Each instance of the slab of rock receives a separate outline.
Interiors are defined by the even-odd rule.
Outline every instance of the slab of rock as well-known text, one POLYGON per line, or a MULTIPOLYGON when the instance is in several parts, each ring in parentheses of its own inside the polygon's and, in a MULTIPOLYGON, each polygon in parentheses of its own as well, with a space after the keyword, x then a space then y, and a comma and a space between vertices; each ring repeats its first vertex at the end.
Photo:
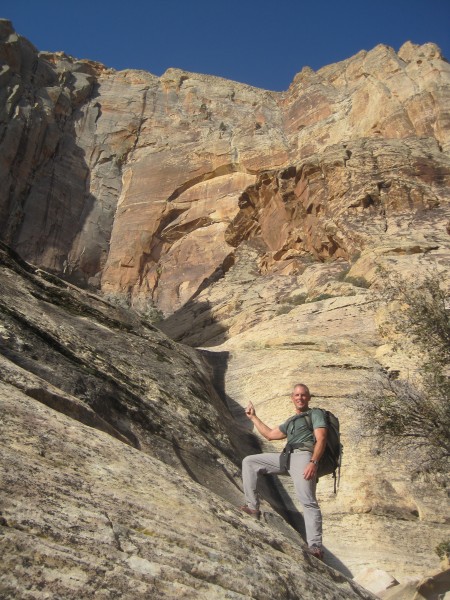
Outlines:
MULTIPOLYGON (((345 451, 339 495, 332 494, 332 481, 320 481, 319 491, 324 512, 327 562, 349 576, 370 565, 382 568, 403 582, 433 569, 433 550, 448 530, 445 489, 437 478, 411 480, 410 468, 401 457, 381 455, 353 433, 357 409, 347 401, 350 394, 361 391, 379 371, 408 375, 416 369, 412 358, 394 352, 389 340, 381 338, 370 286, 376 286, 378 265, 415 278, 432 269, 440 274, 443 288, 449 289, 450 176, 449 147, 450 67, 434 44, 405 44, 398 53, 383 45, 316 72, 304 67, 286 92, 274 93, 218 78, 169 69, 161 78, 142 71, 115 71, 99 64, 58 53, 41 53, 0 19, 0 238, 33 263, 93 290, 102 290, 119 305, 132 305, 143 314, 164 311, 163 334, 144 320, 17 260, 2 246, 1 381, 19 394, 127 448, 150 457, 234 505, 242 501, 238 463, 243 454, 258 450, 260 441, 251 435, 242 408, 252 398, 261 416, 276 425, 290 413, 288 394, 300 378, 311 386, 316 404, 332 410, 341 418, 345 451), (202 356, 172 339, 203 348, 202 356)), ((301 531, 301 521, 288 478, 265 486, 264 497, 277 510, 301 531)), ((126 567, 157 578, 159 567, 154 556, 126 555, 126 567)), ((278 516, 267 518, 295 544, 299 537, 278 516)), ((46 536, 38 525, 39 541, 46 536)))
MULTIPOLYGON (((419 578, 436 566, 435 548, 448 532, 446 491, 439 479, 411 479, 409 466, 402 457, 377 450, 376 446, 361 438, 356 428, 358 407, 349 399, 376 379, 381 367, 378 351, 382 344, 374 317, 371 296, 367 292, 356 296, 330 298, 292 307, 289 312, 255 324, 217 346, 209 347, 205 351, 220 374, 224 396, 239 423, 249 427, 242 409, 251 399, 261 419, 271 426, 280 425, 293 411, 289 395, 293 386, 300 381, 309 385, 313 395, 312 404, 332 411, 340 418, 344 453, 338 493, 333 494, 333 480, 329 476, 319 482, 318 493, 324 516, 324 542, 328 550, 329 564, 353 575, 365 568, 374 566, 390 573, 400 582, 413 577, 419 578)), ((290 518, 294 521, 301 508, 289 477, 279 477, 279 496, 289 508, 290 518)), ((283 444, 260 440, 266 451, 280 450, 283 444)))
POLYGON ((384 600, 433 600, 437 598, 441 598, 445 600, 450 596, 450 570, 448 570, 433 573, 421 580, 415 581, 410 581, 387 590, 378 596, 384 600))
POLYGON ((246 432, 239 430, 214 389, 206 363, 196 351, 177 344, 137 317, 27 264, 2 245, 0 249, 0 277, 2 292, 0 303, 0 403, 1 407, 0 516, 0 596, 5 599, 84 598, 268 598, 288 596, 292 598, 371 599, 373 595, 308 554, 298 533, 272 512, 258 522, 237 510, 242 501, 237 457, 254 444, 246 432))
POLYGON ((387 590, 399 585, 398 581, 388 573, 379 569, 372 568, 368 568, 357 574, 354 579, 358 583, 378 596, 387 590))
POLYGON ((85 426, 25 395, 13 386, 0 383, 0 397, 2 412, 1 468, 2 485, 0 590, 3 598, 109 598, 113 597, 134 598, 273 598, 273 594, 295 598, 368 599, 373 596, 313 558, 278 532, 241 514, 230 504, 176 469, 91 427, 85 426))

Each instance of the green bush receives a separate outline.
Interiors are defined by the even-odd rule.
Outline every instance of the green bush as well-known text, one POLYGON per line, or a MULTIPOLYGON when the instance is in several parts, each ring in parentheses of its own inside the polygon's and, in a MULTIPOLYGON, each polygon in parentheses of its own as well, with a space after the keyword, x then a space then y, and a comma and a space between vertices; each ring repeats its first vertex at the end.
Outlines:
POLYGON ((350 268, 346 268, 337 275, 336 280, 339 281, 344 281, 344 280, 347 276, 347 275, 350 270, 350 268))
POLYGON ((164 319, 164 315, 162 311, 156 308, 153 304, 149 302, 144 310, 140 314, 141 318, 145 321, 151 324, 156 324, 164 319))
POLYGON ((346 276, 344 280, 348 283, 357 287, 363 288, 367 288, 366 289, 371 287, 371 283, 364 278, 365 277, 357 276, 346 276))
POLYGON ((130 298, 126 295, 117 293, 107 293, 102 296, 105 300, 114 306, 134 313, 148 323, 155 324, 164 319, 164 314, 160 310, 156 308, 152 300, 148 300, 146 304, 135 308, 131 306, 130 298))
POLYGON ((438 545, 435 550, 436 553, 442 561, 446 556, 450 558, 450 541, 445 541, 438 544, 438 545))
POLYGON ((130 308, 130 301, 127 295, 118 293, 114 293, 110 292, 112 293, 107 293, 103 294, 103 299, 114 306, 122 309, 129 310, 130 308))
POLYGON ((305 303, 306 302, 307 294, 298 294, 287 298, 285 301, 290 304, 295 305, 301 305, 305 303))
POLYGON ((294 307, 290 305, 285 304, 281 304, 277 309, 276 313, 277 317, 279 315, 286 314, 292 311, 294 307))
POLYGON ((361 422, 365 436, 371 436, 387 448, 395 448, 410 456, 418 471, 431 469, 447 472, 450 466, 450 380, 448 370, 450 362, 450 316, 446 304, 446 297, 437 274, 429 274, 421 281, 408 282, 397 276, 380 271, 381 283, 378 287, 377 300, 389 310, 392 306, 391 302, 395 301, 394 308, 390 311, 381 332, 394 334, 397 338, 394 348, 416 353, 417 369, 415 375, 407 379, 395 379, 387 373, 381 373, 366 384, 357 396, 361 422))
POLYGON ((377 298, 387 306, 394 301, 398 304, 396 309, 391 312, 385 326, 381 328, 381 333, 389 329, 398 335, 396 349, 404 347, 408 340, 412 343, 412 347, 416 349, 422 365, 422 373, 429 382, 432 390, 436 383, 448 381, 445 370, 450 363, 450 312, 447 307, 446 293, 441 287, 440 277, 437 273, 428 274, 422 281, 409 282, 402 279, 397 275, 390 275, 385 270, 379 269, 381 284, 378 288, 377 298))
POLYGON ((335 297, 332 295, 327 293, 323 293, 318 296, 311 298, 313 299, 308 300, 309 303, 317 302, 323 300, 324 300, 335 297))

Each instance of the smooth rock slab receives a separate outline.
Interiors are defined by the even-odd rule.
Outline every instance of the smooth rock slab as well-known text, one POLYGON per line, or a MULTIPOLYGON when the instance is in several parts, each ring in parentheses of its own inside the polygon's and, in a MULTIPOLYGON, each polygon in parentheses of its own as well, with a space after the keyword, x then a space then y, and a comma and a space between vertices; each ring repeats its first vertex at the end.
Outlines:
POLYGON ((0 384, 0 397, 2 413, 1 466, 2 489, 0 587, 2 598, 137 598, 281 598, 316 599, 373 598, 370 594, 308 555, 303 550, 264 524, 251 520, 225 501, 158 460, 126 445, 106 434, 79 423, 25 396, 11 386, 0 384))

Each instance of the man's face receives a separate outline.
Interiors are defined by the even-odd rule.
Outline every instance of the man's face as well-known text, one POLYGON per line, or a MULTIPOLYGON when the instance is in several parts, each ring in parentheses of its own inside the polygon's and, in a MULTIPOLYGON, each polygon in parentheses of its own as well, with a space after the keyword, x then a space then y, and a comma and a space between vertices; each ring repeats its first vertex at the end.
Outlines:
POLYGON ((297 413, 303 412, 309 409, 308 408, 310 399, 310 395, 306 389, 299 386, 294 388, 291 397, 297 413))

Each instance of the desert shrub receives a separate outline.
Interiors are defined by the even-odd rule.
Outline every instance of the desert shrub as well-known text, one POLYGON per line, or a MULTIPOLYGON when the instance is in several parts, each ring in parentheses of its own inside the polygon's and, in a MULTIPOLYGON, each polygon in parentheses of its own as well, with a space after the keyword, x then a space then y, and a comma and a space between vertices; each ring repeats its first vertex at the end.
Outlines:
POLYGON ((286 314, 293 310, 295 306, 301 305, 306 302, 307 294, 297 294, 293 296, 288 296, 281 299, 281 302, 276 311, 276 315, 286 314))
POLYGON ((346 268, 340 272, 336 277, 336 280, 341 282, 345 280, 349 271, 350 271, 350 268, 346 268))
POLYGON ((396 336, 395 349, 411 349, 415 352, 418 366, 414 375, 407 380, 394 378, 387 373, 381 373, 366 385, 357 396, 359 416, 364 434, 373 438, 388 447, 401 449, 412 457, 418 470, 437 469, 443 472, 448 472, 450 460, 450 381, 448 367, 450 360, 450 323, 449 312, 446 306, 446 296, 442 288, 437 274, 429 274, 420 282, 408 282, 397 276, 381 271, 376 299, 388 308, 388 316, 381 329, 384 334, 388 331, 396 336), (392 302, 396 302, 394 310, 389 311, 392 302))
POLYGON ((438 545, 435 550, 436 553, 442 561, 446 556, 450 558, 450 540, 448 541, 444 541, 439 544, 438 545))
POLYGON ((112 305, 124 310, 130 311, 136 314, 141 318, 148 323, 153 324, 157 323, 164 318, 164 314, 160 310, 156 308, 152 300, 148 300, 144 305, 140 305, 132 308, 130 299, 127 295, 116 293, 104 293, 103 298, 112 305))
POLYGON ((302 264, 306 265, 310 265, 318 262, 316 258, 310 253, 305 252, 305 253, 301 255, 300 260, 302 264))
POLYGON ((294 307, 291 305, 285 304, 281 304, 277 309, 276 313, 277 317, 279 315, 286 314, 293 310, 294 307))
POLYGON ((306 302, 307 294, 297 294, 295 295, 287 298, 285 301, 290 304, 295 305, 301 305, 305 303, 306 302))
POLYGON ((370 288, 371 284, 370 282, 363 277, 359 276, 345 276, 344 281, 353 285, 357 287, 364 288, 370 288))
POLYGON ((440 279, 438 273, 430 273, 420 282, 409 282, 402 279, 397 275, 389 275, 385 270, 380 270, 381 287, 377 293, 379 299, 387 304, 396 300, 401 309, 392 312, 386 325, 399 336, 397 346, 401 348, 403 341, 409 338, 420 352, 426 370, 438 374, 446 365, 450 364, 450 313, 447 307, 446 293, 441 287, 440 279))
POLYGON ((164 319, 164 315, 162 311, 157 308, 152 302, 148 302, 147 306, 141 311, 138 311, 142 319, 151 324, 156 324, 164 319))
POLYGON ((335 297, 332 295, 327 293, 323 293, 318 296, 314 297, 307 302, 311 303, 335 297))
POLYGON ((443 472, 447 470, 450 457, 450 413, 448 396, 443 395, 444 389, 438 385, 430 394, 428 386, 418 379, 411 380, 393 379, 386 375, 380 374, 364 387, 359 393, 359 415, 365 436, 372 437, 378 446, 388 448, 393 452, 399 452, 413 463, 415 471, 427 470, 431 467, 443 472))
POLYGON ((130 301, 127 295, 122 294, 118 293, 114 293, 110 292, 110 293, 103 293, 103 299, 114 306, 126 310, 130 309, 130 301))

